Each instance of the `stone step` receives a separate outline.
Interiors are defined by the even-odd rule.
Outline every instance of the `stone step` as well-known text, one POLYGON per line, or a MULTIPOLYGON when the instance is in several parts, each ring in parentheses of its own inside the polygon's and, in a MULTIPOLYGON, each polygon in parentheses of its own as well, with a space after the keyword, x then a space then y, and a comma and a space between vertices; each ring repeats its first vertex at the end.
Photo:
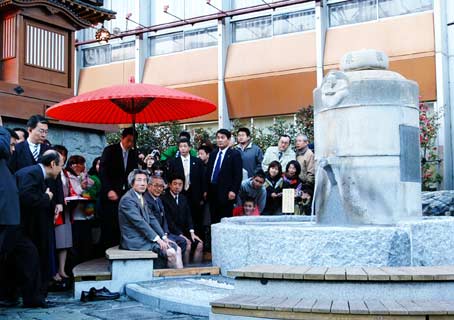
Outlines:
POLYGON ((294 297, 280 296, 269 297, 257 295, 254 291, 254 295, 245 295, 235 294, 211 302, 212 312, 209 319, 223 319, 226 317, 244 319, 244 317, 253 317, 271 319, 355 319, 360 316, 363 319, 374 319, 388 317, 395 319, 429 319, 433 316, 440 316, 449 317, 454 314, 454 300, 432 300, 428 299, 418 300, 404 299, 398 300, 385 297, 381 299, 365 300, 360 300, 305 298, 299 299, 294 297))
POLYGON ((239 279, 269 279, 271 280, 280 279, 300 281, 361 281, 374 282, 378 281, 383 282, 405 282, 410 281, 414 282, 427 281, 454 281, 454 266, 429 266, 407 267, 332 267, 273 265, 252 265, 228 271, 227 275, 239 279))
POLYGON ((88 261, 87 261, 78 265, 73 268, 73 273, 75 282, 88 281, 92 281, 111 280, 111 273, 109 269, 109 261, 104 258, 100 258, 88 261))
POLYGON ((126 285, 126 293, 129 297, 142 303, 160 309, 160 311, 168 311, 189 314, 195 316, 208 316, 211 308, 209 302, 215 300, 220 299, 231 294, 234 288, 232 279, 221 276, 193 276, 195 277, 162 278, 150 281, 126 285))
POLYGON ((218 267, 213 267, 209 266, 211 267, 189 267, 181 269, 155 269, 153 272, 153 276, 156 277, 171 277, 179 276, 202 275, 219 275, 220 273, 220 268, 218 267))

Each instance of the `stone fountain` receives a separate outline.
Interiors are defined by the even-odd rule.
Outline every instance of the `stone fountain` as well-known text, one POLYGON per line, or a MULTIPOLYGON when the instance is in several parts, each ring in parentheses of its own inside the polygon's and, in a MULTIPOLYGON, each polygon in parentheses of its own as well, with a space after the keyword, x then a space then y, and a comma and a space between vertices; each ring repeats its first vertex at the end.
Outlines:
POLYGON ((454 219, 449 217, 437 218, 422 217, 419 159, 419 132, 418 85, 397 73, 388 70, 388 57, 382 52, 374 50, 363 50, 346 54, 342 59, 339 71, 331 71, 325 78, 321 86, 314 91, 315 138, 317 169, 313 209, 316 217, 292 216, 274 216, 227 218, 212 227, 212 246, 213 264, 221 267, 222 274, 232 269, 255 264, 277 264, 323 266, 429 266, 454 264, 454 219))

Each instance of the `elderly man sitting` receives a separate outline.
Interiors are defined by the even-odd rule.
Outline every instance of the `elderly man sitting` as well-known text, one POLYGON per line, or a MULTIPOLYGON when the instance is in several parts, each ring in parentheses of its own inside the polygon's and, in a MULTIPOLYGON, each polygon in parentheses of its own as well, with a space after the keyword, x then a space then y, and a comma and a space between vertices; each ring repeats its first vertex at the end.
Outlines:
POLYGON ((168 239, 156 218, 150 213, 143 196, 147 189, 148 181, 148 176, 145 170, 134 169, 128 176, 128 184, 132 187, 121 199, 119 205, 119 222, 121 234, 120 247, 127 250, 134 250, 141 251, 150 250, 157 253, 161 257, 167 259, 167 264, 169 268, 183 268, 181 250, 176 244, 168 239))

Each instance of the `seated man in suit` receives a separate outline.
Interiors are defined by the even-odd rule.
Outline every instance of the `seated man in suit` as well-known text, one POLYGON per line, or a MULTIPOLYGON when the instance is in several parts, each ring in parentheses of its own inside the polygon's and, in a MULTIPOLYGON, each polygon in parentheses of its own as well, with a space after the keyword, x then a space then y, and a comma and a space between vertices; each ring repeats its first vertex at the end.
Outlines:
POLYGON ((186 251, 184 257, 184 264, 189 264, 191 253, 193 253, 193 263, 201 263, 203 256, 203 241, 195 234, 189 204, 187 199, 181 192, 184 185, 184 177, 176 175, 170 177, 169 182, 169 187, 168 192, 162 196, 162 200, 170 232, 186 239, 186 251))
POLYGON ((183 257, 186 250, 186 239, 176 234, 170 233, 164 209, 164 206, 160 197, 165 187, 165 182, 161 176, 153 176, 149 178, 148 188, 148 192, 145 191, 144 198, 148 207, 150 211, 155 217, 164 231, 167 236, 168 240, 175 242, 181 249, 183 257))
POLYGON ((148 207, 145 203, 143 196, 147 188, 148 178, 146 171, 138 169, 134 169, 128 176, 128 183, 131 187, 120 200, 119 205, 118 217, 121 235, 120 244, 120 248, 128 250, 150 250, 156 253, 161 257, 167 259, 168 268, 182 268, 181 251, 179 247, 168 239, 156 218, 149 212, 148 207))

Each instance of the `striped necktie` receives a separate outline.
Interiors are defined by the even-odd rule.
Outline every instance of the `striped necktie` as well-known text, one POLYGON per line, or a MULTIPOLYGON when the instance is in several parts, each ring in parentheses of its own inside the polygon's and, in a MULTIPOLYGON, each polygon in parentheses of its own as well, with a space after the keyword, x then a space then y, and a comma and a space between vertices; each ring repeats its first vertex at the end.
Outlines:
POLYGON ((36 144, 34 145, 34 149, 32 153, 33 157, 36 162, 38 162, 39 152, 38 148, 39 146, 40 145, 36 144))

